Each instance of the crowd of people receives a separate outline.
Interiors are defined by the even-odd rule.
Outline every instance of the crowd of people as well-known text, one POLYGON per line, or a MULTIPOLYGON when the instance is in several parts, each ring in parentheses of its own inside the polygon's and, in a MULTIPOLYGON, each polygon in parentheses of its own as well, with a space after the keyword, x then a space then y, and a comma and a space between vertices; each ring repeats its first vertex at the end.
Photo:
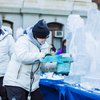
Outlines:
POLYGON ((53 44, 50 45, 50 47, 46 41, 46 40, 49 36, 49 29, 45 21, 44 20, 40 20, 33 26, 31 26, 27 28, 23 31, 19 31, 21 32, 21 35, 17 37, 16 42, 12 36, 12 31, 10 28, 3 26, 1 22, 0 23, 0 95, 2 99, 3 100, 27 100, 28 96, 32 97, 31 98, 31 100, 43 100, 43 96, 40 91, 39 89, 40 73, 40 68, 42 65, 39 60, 40 59, 45 57, 45 55, 50 53, 51 55, 64 53, 66 52, 66 40, 64 40, 61 48, 57 51, 53 44), (32 76, 31 87, 30 86, 30 74, 34 75, 32 76), (60 49, 60 53, 59 52, 60 49))

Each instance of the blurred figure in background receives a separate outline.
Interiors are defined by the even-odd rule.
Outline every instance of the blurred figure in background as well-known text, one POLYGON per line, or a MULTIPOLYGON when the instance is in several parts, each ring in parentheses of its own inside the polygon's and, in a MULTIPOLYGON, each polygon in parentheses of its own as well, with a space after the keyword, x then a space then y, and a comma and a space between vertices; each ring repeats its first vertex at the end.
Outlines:
POLYGON ((52 44, 50 46, 50 54, 53 55, 55 54, 56 50, 55 46, 52 44))
POLYGON ((8 64, 10 60, 12 53, 13 55, 14 49, 14 42, 15 42, 12 36, 12 32, 11 28, 6 26, 2 26, 1 22, 0 24, 0 95, 2 99, 3 100, 8 100, 7 97, 7 96, 6 92, 5 87, 1 86, 3 85, 3 80, 7 67, 8 64))
POLYGON ((9 100, 12 100, 14 98, 16 100, 27 100, 28 96, 28 94, 30 94, 29 97, 31 97, 31 100, 43 100, 43 98, 42 94, 41 94, 39 89, 40 73, 40 68, 42 64, 43 63, 38 62, 38 60, 44 58, 47 53, 48 48, 46 48, 45 42, 46 40, 49 36, 49 30, 47 25, 45 21, 43 20, 39 20, 34 26, 28 27, 25 31, 26 34, 25 34, 19 38, 18 39, 16 42, 15 46, 15 50, 10 62, 8 66, 8 68, 6 74, 4 78, 4 84, 6 88, 7 92, 7 93, 9 100), (32 75, 32 79, 31 80, 30 75, 32 75), (42 51, 41 49, 42 47, 42 51), (37 60, 37 64, 36 62, 37 60))
POLYGON ((65 38, 62 42, 62 47, 58 49, 57 53, 55 54, 59 54, 66 53, 66 40, 65 38))

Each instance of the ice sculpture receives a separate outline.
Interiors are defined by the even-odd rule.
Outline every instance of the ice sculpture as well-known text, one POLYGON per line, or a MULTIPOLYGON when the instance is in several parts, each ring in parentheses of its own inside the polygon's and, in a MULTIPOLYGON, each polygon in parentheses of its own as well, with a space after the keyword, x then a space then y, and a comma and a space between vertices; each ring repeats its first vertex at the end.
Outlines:
MULTIPOLYGON (((100 11, 96 10, 93 10, 89 11, 89 12, 87 16, 87 22, 85 26, 86 27, 80 27, 75 30, 71 27, 74 31, 73 31, 74 33, 72 35, 69 47, 69 53, 71 53, 74 59, 74 64, 73 62, 71 67, 69 76, 66 76, 65 78, 65 82, 72 83, 77 83, 79 84, 80 82, 81 86, 82 86, 86 88, 92 89, 93 88, 97 88, 95 89, 99 88, 98 91, 100 88, 100 27, 99 29, 100 25, 100 11)), ((75 19, 71 20, 74 22, 73 20, 75 19)), ((79 22, 78 20, 77 22, 79 22)))
POLYGON ((89 72, 90 63, 90 59, 87 53, 86 46, 86 34, 84 32, 84 24, 83 20, 80 16, 76 17, 77 16, 73 17, 73 20, 72 18, 70 23, 72 24, 69 25, 72 32, 73 32, 71 41, 70 42, 69 49, 69 53, 72 54, 73 58, 74 58, 74 62, 72 63, 69 76, 65 77, 65 81, 69 83, 80 83, 80 80, 81 76, 85 75, 85 73, 86 75, 88 71, 89 72), (77 22, 76 20, 77 17, 77 22), (73 24, 74 21, 75 23, 73 24), (76 25, 76 30, 75 28, 76 25), (75 21, 74 20, 75 17, 75 21), (78 25, 77 23, 78 21, 78 25))
POLYGON ((66 36, 67 42, 67 47, 66 45, 67 49, 66 47, 67 50, 66 50, 69 54, 69 48, 71 40, 73 35, 76 31, 77 29, 84 26, 84 22, 82 18, 81 19, 80 15, 76 14, 72 14, 68 16, 67 23, 67 32, 66 36))
POLYGON ((91 59, 91 64, 89 73, 87 74, 83 77, 82 77, 81 81, 81 85, 85 87, 86 87, 87 82, 89 87, 90 86, 92 88, 99 88, 100 90, 100 27, 99 29, 100 25, 100 11, 96 10, 93 10, 89 12, 88 15, 87 22, 85 30, 87 34, 86 34, 88 38, 87 37, 86 43, 87 43, 86 45, 87 51, 91 59))

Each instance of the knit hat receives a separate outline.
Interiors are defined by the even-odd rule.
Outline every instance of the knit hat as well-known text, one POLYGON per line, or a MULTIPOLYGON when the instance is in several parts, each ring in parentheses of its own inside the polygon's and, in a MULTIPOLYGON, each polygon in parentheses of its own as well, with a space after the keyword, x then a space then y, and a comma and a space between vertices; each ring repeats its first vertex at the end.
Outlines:
POLYGON ((47 25, 45 21, 43 20, 41 20, 37 22, 32 29, 32 31, 34 38, 48 38, 49 36, 49 30, 47 25))

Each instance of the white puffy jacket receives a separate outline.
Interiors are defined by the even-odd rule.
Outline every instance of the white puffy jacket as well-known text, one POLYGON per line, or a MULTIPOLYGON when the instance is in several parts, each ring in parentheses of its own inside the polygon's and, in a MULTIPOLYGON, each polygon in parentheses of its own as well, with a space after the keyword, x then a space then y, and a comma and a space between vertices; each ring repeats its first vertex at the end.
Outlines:
POLYGON ((14 40, 12 36, 12 31, 9 27, 3 26, 1 27, 2 31, 0 34, 0 77, 3 77, 6 71, 7 66, 10 60, 12 54, 14 50, 14 40))
MULTIPOLYGON (((17 41, 15 45, 15 51, 8 66, 8 68, 6 74, 4 78, 4 85, 13 86, 18 86, 23 88, 28 91, 30 90, 30 74, 32 66, 32 63, 34 63, 34 61, 39 59, 43 57, 43 55, 41 55, 41 53, 38 47, 29 40, 26 35, 24 35, 20 37, 17 41)), ((34 81, 32 85, 32 91, 37 90, 35 89, 39 88, 40 73, 40 69, 41 63, 39 67, 38 64, 40 63, 35 63, 37 64, 34 64, 33 68, 33 72, 36 71, 34 75, 34 81), (37 69, 38 67, 38 71, 37 69)))

